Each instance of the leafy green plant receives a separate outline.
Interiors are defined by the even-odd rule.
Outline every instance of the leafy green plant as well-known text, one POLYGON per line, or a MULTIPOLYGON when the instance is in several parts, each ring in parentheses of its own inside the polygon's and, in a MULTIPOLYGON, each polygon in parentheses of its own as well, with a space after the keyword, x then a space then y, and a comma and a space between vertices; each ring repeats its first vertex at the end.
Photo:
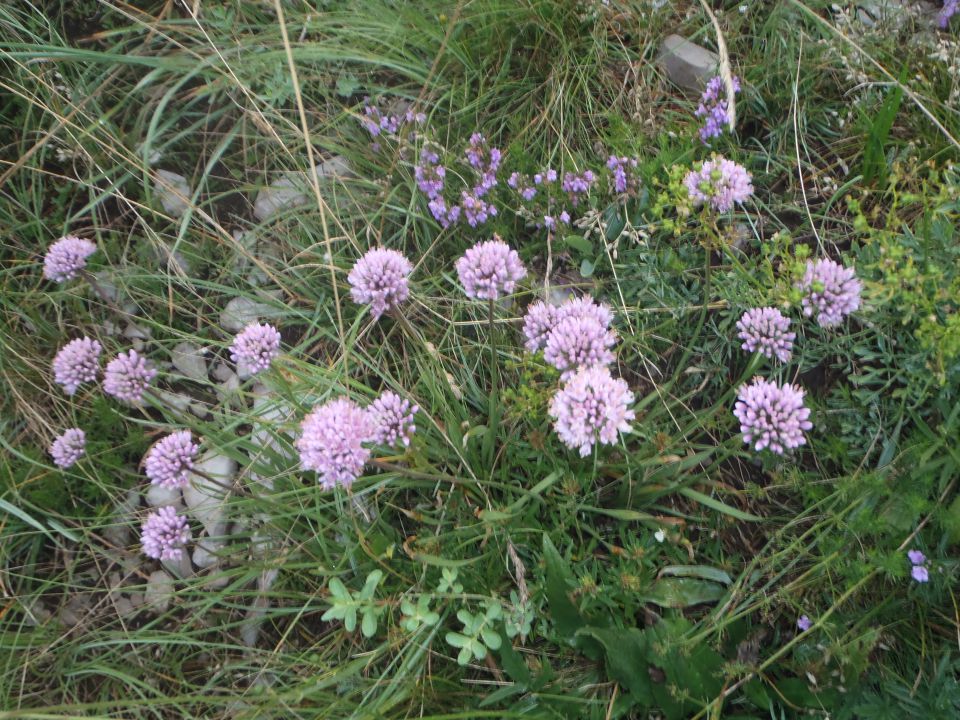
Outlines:
POLYGON ((332 605, 320 618, 325 621, 342 620, 346 631, 352 632, 356 629, 358 613, 361 617, 361 632, 364 637, 370 638, 376 634, 378 619, 386 610, 386 606, 378 602, 374 597, 376 589, 383 577, 383 571, 373 570, 367 577, 362 590, 351 593, 337 577, 329 579, 328 586, 332 605))

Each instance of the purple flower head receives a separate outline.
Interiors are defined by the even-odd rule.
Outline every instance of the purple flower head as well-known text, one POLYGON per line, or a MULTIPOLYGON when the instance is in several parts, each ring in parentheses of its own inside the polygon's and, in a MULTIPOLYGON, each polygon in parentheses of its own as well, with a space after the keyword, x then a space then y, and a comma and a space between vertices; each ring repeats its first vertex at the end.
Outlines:
POLYGON ((236 335, 230 348, 230 356, 234 363, 240 368, 251 374, 256 374, 268 369, 275 358, 279 355, 281 336, 277 329, 271 325, 254 322, 248 325, 243 331, 236 335))
POLYGON ((530 305, 527 309, 523 325, 523 333, 526 339, 525 346, 528 352, 534 353, 546 346, 548 335, 556 325, 558 317, 558 308, 541 300, 530 305))
POLYGON ((157 373, 151 362, 138 354, 134 349, 118 354, 106 367, 103 389, 107 394, 129 403, 137 403, 142 400, 143 394, 157 373))
POLYGON ((567 317, 591 317, 605 328, 609 328, 613 320, 613 314, 609 306, 605 304, 597 304, 593 297, 588 295, 583 297, 570 298, 563 302, 558 309, 560 319, 567 317))
POLYGON ((74 279, 86 266, 86 259, 97 250, 96 245, 88 240, 73 236, 66 236, 56 241, 49 247, 44 259, 43 273, 46 278, 60 283, 74 279))
POLYGON ((459 205, 448 207, 442 196, 437 196, 428 202, 428 206, 433 216, 444 229, 457 222, 461 213, 461 209, 459 205))
POLYGON ((56 438, 50 447, 49 452, 55 464, 62 469, 67 469, 77 462, 85 453, 86 440, 84 431, 78 428, 69 428, 56 438))
POLYGON ((373 442, 379 445, 388 446, 402 445, 407 448, 416 429, 414 422, 415 415, 419 410, 418 406, 390 391, 384 391, 367 409, 373 428, 373 442))
POLYGON ((925 583, 929 581, 929 573, 928 568, 922 565, 914 565, 911 570, 911 575, 914 580, 919 583, 925 583))
POLYGON ((939 29, 946 29, 952 16, 956 14, 960 9, 960 0, 944 0, 943 6, 939 12, 937 22, 939 29))
POLYGON ((72 340, 59 350, 54 359, 52 365, 55 382, 63 387, 65 392, 72 396, 83 382, 95 382, 99 371, 99 357, 102 349, 100 344, 95 340, 85 337, 72 340))
POLYGON ((749 352, 758 352, 771 359, 775 357, 782 362, 788 362, 791 358, 793 342, 796 336, 794 332, 789 332, 790 321, 777 308, 766 307, 752 309, 745 312, 736 325, 739 331, 738 337, 744 341, 741 348, 749 352))
POLYGON ((568 194, 571 204, 576 208, 581 198, 589 193, 591 187, 595 181, 595 177, 592 171, 587 170, 580 174, 569 172, 565 173, 561 185, 561 189, 568 194))
POLYGON ((629 408, 634 398, 625 381, 613 378, 608 368, 601 366, 580 369, 555 395, 550 403, 549 414, 555 421, 554 426, 561 440, 569 448, 579 448, 580 456, 587 457, 595 443, 612 444, 616 442, 618 432, 629 432, 631 428, 629 421, 634 419, 635 415, 629 408))
POLYGON ((372 442, 375 432, 370 415, 351 400, 339 397, 312 410, 301 423, 301 435, 295 441, 303 469, 317 471, 321 485, 325 489, 332 489, 338 484, 349 488, 361 473, 371 453, 365 443, 372 442))
POLYGON ((861 282, 857 279, 854 268, 846 268, 830 259, 820 259, 815 261, 808 261, 804 277, 796 286, 803 292, 802 305, 804 315, 809 317, 816 313, 818 325, 825 328, 834 327, 842 323, 845 316, 857 310, 860 305, 861 282))
POLYGON ((513 250, 495 234, 494 239, 478 243, 468 250, 456 263, 458 275, 467 296, 471 298, 496 300, 503 294, 511 294, 515 289, 518 281, 526 276, 526 270, 517 253, 513 250))
POLYGON ((356 304, 370 304, 373 317, 376 321, 387 311, 397 307, 409 297, 408 277, 414 268, 407 258, 395 250, 376 248, 368 251, 354 266, 348 276, 348 281, 351 286, 351 295, 356 304))
POLYGON ((560 213, 558 219, 561 223, 569 225, 571 218, 568 212, 565 210, 560 213))
POLYGON ((797 626, 801 631, 805 632, 811 628, 813 624, 810 618, 806 615, 801 615, 797 622, 797 626))
POLYGON ((482 174, 490 172, 495 173, 499 167, 501 160, 501 151, 496 148, 491 148, 482 134, 478 133, 473 133, 470 138, 469 144, 465 151, 466 158, 471 166, 482 174))
POLYGON ((143 461, 145 473, 153 484, 170 490, 187 486, 195 458, 199 451, 198 445, 193 443, 190 431, 184 430, 175 432, 161 439, 149 449, 143 461))
POLYGON ((439 157, 436 152, 428 147, 424 147, 421 152, 419 165, 415 166, 414 173, 418 188, 431 200, 442 194, 444 188, 446 171, 444 166, 439 163, 439 157))
POLYGON ((684 183, 691 199, 695 205, 707 204, 718 212, 728 212, 737 203, 743 203, 753 192, 750 174, 741 166, 720 156, 715 156, 713 160, 704 161, 699 170, 692 170, 686 175, 684 183))
MULTIPOLYGON (((704 119, 704 124, 699 131, 701 141, 706 145, 711 138, 720 136, 726 128, 733 128, 728 108, 728 102, 725 96, 726 89, 721 76, 716 76, 709 81, 702 96, 700 105, 695 112, 696 117, 704 119)), ((740 91, 740 83, 738 78, 734 76, 732 82, 734 94, 740 91)))
POLYGON ((561 380, 567 380, 583 367, 604 366, 614 361, 615 357, 611 349, 616 341, 616 335, 592 317, 583 317, 569 316, 561 318, 547 337, 544 358, 561 372, 561 380))
POLYGON ((908 557, 912 565, 921 565, 926 562, 926 558, 923 552, 915 549, 908 551, 908 557))
POLYGON ((151 558, 161 560, 180 560, 184 546, 191 538, 191 532, 185 517, 178 515, 173 506, 165 506, 149 514, 142 526, 141 537, 141 542, 144 554, 151 558))
POLYGON ((532 184, 528 176, 517 172, 513 172, 508 179, 507 184, 510 188, 516 190, 523 199, 528 202, 532 200, 536 196, 537 190, 536 185, 532 184))
POLYGON ((813 428, 808 419, 811 411, 803 405, 805 391, 793 385, 779 385, 756 376, 751 383, 740 387, 734 413, 739 421, 744 442, 759 452, 766 448, 781 456, 785 450, 796 448, 806 443, 803 431, 813 428))
POLYGON ((556 170, 552 168, 547 168, 544 173, 544 178, 546 182, 551 183, 556 182, 558 178, 558 174, 556 170))
POLYGON ((622 194, 636 191, 639 186, 639 178, 637 172, 638 163, 637 159, 623 156, 619 157, 611 154, 608 158, 606 165, 611 174, 611 186, 615 193, 622 194))
POLYGON ((461 196, 461 205, 465 219, 471 227, 475 227, 479 224, 486 222, 489 218, 497 215, 497 208, 492 203, 488 203, 475 193, 471 194, 466 191, 462 191, 461 196))

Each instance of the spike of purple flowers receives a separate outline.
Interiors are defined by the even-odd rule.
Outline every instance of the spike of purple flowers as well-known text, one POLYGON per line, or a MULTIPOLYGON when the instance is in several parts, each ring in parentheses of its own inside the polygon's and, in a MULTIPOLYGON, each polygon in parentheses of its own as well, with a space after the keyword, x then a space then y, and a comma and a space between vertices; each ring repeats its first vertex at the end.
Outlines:
POLYGON ((185 487, 189 484, 190 472, 193 468, 194 461, 199 451, 199 446, 193 442, 189 429, 169 434, 152 446, 144 458, 144 470, 151 483, 170 490, 185 487))
POLYGON ((564 174, 561 189, 568 194, 571 204, 575 207, 579 204, 580 200, 588 194, 595 180, 595 174, 590 170, 586 170, 582 173, 578 173, 568 172, 564 174))
POLYGON ((794 385, 779 385, 757 376, 751 382, 740 387, 734 413, 739 421, 744 443, 751 445, 757 452, 767 449, 776 454, 782 455, 787 450, 796 448, 806 443, 803 431, 813 428, 809 420, 810 410, 804 406, 804 390, 794 385))
POLYGON ((751 309, 745 312, 736 325, 740 331, 738 337, 744 341, 741 348, 749 352, 758 352, 771 359, 775 357, 783 363, 790 361, 795 333, 789 331, 791 321, 776 308, 765 307, 751 309))
POLYGON ((52 244, 45 255, 43 273, 46 278, 59 283, 74 279, 86 266, 86 259, 97 250, 96 245, 91 241, 74 236, 65 236, 52 244))
POLYGON ((62 469, 67 469, 77 462, 85 453, 86 438, 83 430, 78 428, 69 428, 56 438, 50 447, 49 452, 55 464, 62 469))
POLYGON ((628 192, 635 192, 639 186, 639 178, 637 174, 638 163, 637 159, 624 156, 609 155, 606 165, 611 174, 611 185, 615 193, 620 194, 624 194, 628 192))
POLYGON ((349 488, 360 475, 371 453, 366 444, 373 440, 374 428, 369 414, 352 401, 345 398, 337 398, 315 408, 301 422, 301 433, 295 442, 303 469, 317 471, 321 485, 325 489, 332 489, 338 484, 349 488))
POLYGON ((104 392, 122 401, 130 403, 139 403, 142 399, 144 393, 157 373, 151 362, 132 349, 126 352, 119 353, 106 367, 103 388, 104 392))
POLYGON ((75 394, 80 385, 86 382, 95 382, 100 369, 99 359, 102 348, 98 341, 85 336, 71 341, 58 351, 53 361, 52 366, 55 382, 63 387, 65 392, 69 395, 75 394))
POLYGON ((144 554, 151 558, 162 560, 178 560, 182 557, 183 547, 191 538, 191 532, 185 517, 178 515, 173 506, 165 506, 150 514, 142 525, 141 536, 141 542, 144 554))
MULTIPOLYGON (((696 117, 704 119, 704 124, 699 131, 700 139, 706 145, 711 138, 720 136, 726 128, 733 129, 726 97, 721 95, 727 91, 721 76, 715 76, 707 84, 699 106, 695 112, 696 117)), ((740 91, 740 82, 737 76, 732 76, 732 83, 734 94, 740 91)))
POLYGON ((580 369, 556 394, 550 403, 549 414, 555 421, 554 426, 561 440, 567 447, 578 448, 582 457, 589 455, 595 443, 606 444, 616 444, 618 432, 631 432, 630 422, 636 416, 629 408, 635 398, 624 380, 612 377, 608 368, 601 366, 580 369))

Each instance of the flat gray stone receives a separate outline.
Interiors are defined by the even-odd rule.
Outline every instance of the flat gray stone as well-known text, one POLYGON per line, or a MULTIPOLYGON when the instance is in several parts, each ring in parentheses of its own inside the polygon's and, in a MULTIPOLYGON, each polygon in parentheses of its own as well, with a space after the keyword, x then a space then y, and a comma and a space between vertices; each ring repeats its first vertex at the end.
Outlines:
MULTIPOLYGON (((308 174, 303 172, 288 172, 260 191, 255 199, 253 213, 258 220, 265 221, 281 211, 291 209, 305 205, 311 200, 310 178, 308 174)), ((336 156, 317 165, 316 171, 319 181, 342 179, 351 175, 349 164, 343 156, 336 156)))
POLYGON ((150 609, 158 613, 163 613, 169 608, 174 590, 174 582, 172 577, 166 572, 162 570, 157 570, 149 576, 144 594, 144 604, 150 609))
POLYGON ((171 355, 173 366, 188 378, 200 382, 206 382, 208 373, 207 363, 204 357, 204 350, 197 345, 188 341, 177 344, 172 350, 171 355))
POLYGON ((237 297, 230 300, 224 308, 220 316, 220 325, 227 333, 238 333, 251 323, 276 315, 278 312, 269 305, 244 297, 237 297))
POLYGON ((192 193, 189 183, 184 176, 167 170, 157 169, 156 195, 165 212, 175 218, 181 217, 189 207, 189 203, 192 193))
POLYGON ((719 58, 717 54, 678 35, 673 34, 666 37, 661 46, 657 61, 671 82, 690 92, 701 92, 707 83, 716 73, 719 63, 719 58))

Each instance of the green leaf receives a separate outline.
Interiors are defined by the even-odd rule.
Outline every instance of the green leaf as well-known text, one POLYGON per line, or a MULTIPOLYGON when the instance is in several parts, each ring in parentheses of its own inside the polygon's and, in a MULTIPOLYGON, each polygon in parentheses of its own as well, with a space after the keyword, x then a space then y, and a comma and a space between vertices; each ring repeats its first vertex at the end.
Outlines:
POLYGON ((368 575, 363 588, 360 593, 359 599, 366 600, 372 599, 376 588, 383 576, 383 572, 379 569, 375 569, 368 575))
POLYGON ((355 630, 357 621, 357 608, 352 606, 345 609, 344 626, 347 632, 351 633, 355 630))
POLYGON ((683 487, 677 491, 686 497, 717 511, 745 521, 758 522, 764 519, 760 517, 746 512, 730 506, 714 498, 687 487, 683 487))
POLYGON ((594 247, 592 242, 580 235, 571 234, 564 237, 565 244, 569 247, 577 250, 585 255, 593 256, 594 252, 594 247))
POLYGON ((370 638, 376 633, 377 625, 376 613, 371 608, 363 612, 361 627, 361 632, 364 637, 370 638))
POLYGON ((548 535, 544 534, 543 543, 543 550, 546 567, 544 590, 550 609, 550 614, 556 624, 557 630, 560 636, 568 640, 572 640, 575 634, 586 622, 577 608, 570 599, 568 579, 573 577, 548 535))
POLYGON ((330 592, 337 600, 346 601, 353 600, 349 592, 343 584, 338 578, 334 577, 328 581, 328 588, 330 592))
POLYGON ((660 576, 689 577, 698 578, 728 585, 733 581, 728 574, 720 569, 701 565, 678 565, 676 566, 668 566, 661 569, 660 576))
POLYGON ((662 607, 683 608, 700 604, 716 602, 725 595, 726 591, 720 584, 697 579, 683 578, 664 578, 655 583, 650 593, 644 596, 644 600, 658 605, 662 607))
POLYGON ((581 261, 580 271, 581 275, 585 278, 589 278, 593 275, 595 268, 595 264, 586 258, 581 261))
POLYGON ((602 646, 605 659, 610 675, 624 687, 628 689, 636 702, 648 706, 653 704, 651 681, 648 669, 650 664, 648 658, 650 651, 648 638, 644 631, 633 628, 622 630, 613 630, 588 626, 578 631, 578 635, 591 637, 602 646))
POLYGON ((471 639, 459 633, 453 632, 448 632, 445 637, 446 642, 453 647, 458 648, 462 648, 467 647, 471 639))

